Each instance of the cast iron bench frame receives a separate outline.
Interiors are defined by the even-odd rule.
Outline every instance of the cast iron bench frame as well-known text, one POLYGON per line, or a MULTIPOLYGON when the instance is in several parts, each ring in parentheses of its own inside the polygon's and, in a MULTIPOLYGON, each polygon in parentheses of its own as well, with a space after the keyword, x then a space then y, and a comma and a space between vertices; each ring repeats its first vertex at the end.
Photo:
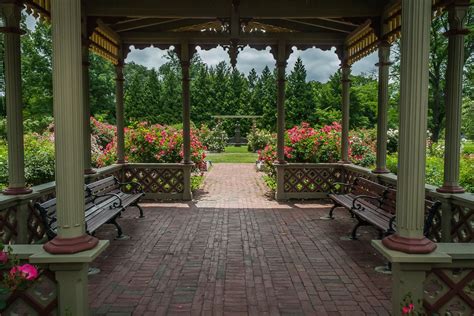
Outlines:
MULTIPOLYGON (((345 207, 358 222, 352 230, 350 238, 356 241, 358 228, 362 226, 374 226, 379 232, 379 238, 390 235, 396 232, 396 190, 360 177, 355 179, 353 184, 350 185, 351 191, 341 194, 330 194, 328 195, 335 203, 329 214, 329 218, 333 218, 332 213, 335 208, 340 206, 345 207), (359 192, 366 191, 366 194, 355 195, 354 191, 359 192), (369 189, 374 188, 375 193, 369 189)), ((424 224, 423 234, 428 237, 434 217, 441 204, 439 201, 435 201, 425 200, 425 214, 427 214, 424 224)), ((345 188, 349 185, 343 184, 345 188)))
MULTIPOLYGON (((113 224, 117 230, 117 239, 127 239, 127 236, 123 234, 122 227, 118 224, 117 219, 126 208, 130 206, 134 206, 138 208, 140 213, 140 218, 144 217, 142 208, 138 204, 144 193, 140 184, 135 182, 122 183, 116 178, 112 176, 88 184, 84 186, 85 200, 85 220, 87 233, 93 235, 98 228, 105 224, 113 224)), ((46 229, 46 233, 49 240, 53 239, 57 234, 56 197, 41 203, 37 202, 34 206, 39 212, 43 223, 46 229)))

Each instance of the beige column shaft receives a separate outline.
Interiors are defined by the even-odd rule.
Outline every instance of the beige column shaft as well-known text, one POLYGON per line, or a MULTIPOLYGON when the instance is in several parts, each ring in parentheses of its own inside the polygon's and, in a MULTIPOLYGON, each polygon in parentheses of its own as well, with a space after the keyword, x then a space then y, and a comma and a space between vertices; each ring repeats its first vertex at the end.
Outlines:
POLYGON ((390 44, 383 40, 379 45, 378 51, 379 61, 376 65, 379 67, 378 90, 378 107, 377 130, 376 166, 374 173, 389 173, 386 166, 387 144, 388 114, 389 90, 388 92, 389 76, 389 68, 391 64, 389 59, 390 53, 390 44))
POLYGON ((461 136, 461 121, 462 99, 462 82, 464 62, 464 37, 469 31, 464 28, 468 8, 468 4, 465 6, 454 6, 450 7, 448 16, 449 22, 449 31, 445 34, 449 37, 448 48, 448 59, 446 73, 446 118, 445 141, 444 180, 443 186, 437 191, 448 193, 463 193, 464 191, 459 185, 460 154, 461 136))
POLYGON ((342 125, 341 146, 341 163, 349 163, 349 141, 350 101, 350 80, 349 78, 351 70, 350 65, 344 62, 341 68, 342 74, 342 125))
POLYGON ((397 187, 397 234, 384 239, 384 245, 389 248, 410 253, 424 253, 433 251, 437 245, 423 237, 425 189, 425 163, 427 128, 428 96, 428 77, 431 17, 431 0, 402 0, 401 59, 400 98, 399 156, 399 163, 397 187))
POLYGON ((5 42, 5 89, 7 120, 8 165, 9 183, 9 187, 3 192, 6 194, 24 194, 32 191, 25 188, 24 155, 23 117, 21 70, 20 28, 21 8, 20 3, 13 2, 1 4, 1 8, 5 21, 5 34, 4 38, 5 42))
POLYGON ((285 163, 284 147, 285 145, 285 96, 286 80, 285 71, 287 63, 286 60, 277 62, 277 159, 279 163, 285 163))
POLYGON ((183 130, 183 163, 188 164, 192 164, 191 157, 191 118, 190 113, 191 109, 190 100, 190 59, 193 57, 188 44, 181 44, 181 55, 182 81, 182 108, 183 130))
POLYGON ((89 58, 89 51, 88 42, 87 38, 83 38, 82 53, 83 89, 83 99, 84 107, 83 124, 84 146, 84 174, 92 174, 96 172, 93 169, 91 164, 92 160, 91 149, 91 135, 90 118, 91 114, 90 107, 90 92, 89 65, 90 67, 89 58))
POLYGON ((123 61, 121 61, 115 66, 116 74, 116 116, 117 138, 117 163, 122 164, 126 162, 125 155, 125 139, 124 130, 125 126, 124 109, 124 88, 123 61))
POLYGON ((51 0, 53 54, 53 97, 55 132, 56 178, 57 217, 58 223, 58 236, 44 245, 45 250, 52 253, 74 253, 93 248, 97 245, 98 240, 85 234, 84 195, 84 123, 83 82, 81 40, 81 0, 51 0))
POLYGON ((83 125, 83 86, 81 43, 81 11, 80 0, 54 0, 52 4, 53 69, 53 90, 55 129, 56 166, 56 188, 57 200, 58 236, 69 238, 80 236, 85 233, 84 224, 84 182, 83 173, 84 169, 83 152, 84 148, 83 125))

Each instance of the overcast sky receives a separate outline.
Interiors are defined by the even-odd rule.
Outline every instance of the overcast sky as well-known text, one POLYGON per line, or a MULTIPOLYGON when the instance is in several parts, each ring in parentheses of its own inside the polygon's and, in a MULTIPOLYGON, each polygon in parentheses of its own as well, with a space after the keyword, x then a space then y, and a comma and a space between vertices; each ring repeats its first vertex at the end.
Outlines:
MULTIPOLYGON (((313 80, 326 82, 333 73, 338 69, 340 62, 336 54, 334 48, 329 51, 323 51, 319 49, 312 48, 304 51, 296 50, 289 56, 287 71, 291 71, 297 58, 301 57, 306 68, 308 76, 306 80, 313 80)), ((251 48, 247 47, 239 53, 236 67, 247 75, 253 67, 259 74, 266 65, 272 69, 275 65, 275 61, 269 51, 258 51, 251 48)), ((155 48, 148 48, 141 50, 137 50, 132 47, 126 62, 132 62, 151 68, 158 68, 167 60, 163 57, 166 55, 166 51, 155 48)), ((203 62, 210 66, 216 65, 223 60, 229 63, 229 57, 222 47, 219 47, 208 51, 203 51, 198 48, 198 52, 203 62)), ((353 74, 368 73, 374 71, 377 60, 377 53, 375 52, 354 64, 352 70, 353 74)), ((35 20, 32 16, 27 16, 27 26, 34 29, 35 20)))
MULTIPOLYGON (((340 62, 336 54, 334 48, 330 51, 323 51, 319 49, 312 48, 304 51, 296 50, 289 57, 287 71, 291 71, 298 57, 301 57, 307 71, 308 76, 307 80, 314 80, 326 82, 330 76, 338 69, 340 62)), ((236 67, 247 75, 253 67, 259 74, 266 65, 272 69, 275 65, 275 61, 269 51, 258 51, 247 46, 243 51, 239 53, 236 67)), ((148 48, 141 50, 132 48, 126 61, 128 62, 132 61, 150 68, 157 68, 166 62, 165 56, 166 51, 155 48, 148 48)), ((203 51, 198 48, 198 53, 204 63, 210 66, 215 65, 224 60, 229 64, 229 58, 227 53, 220 47, 207 51, 203 51)), ((374 70, 377 59, 377 53, 373 53, 353 65, 353 74, 359 74, 363 72, 367 73, 374 70)))

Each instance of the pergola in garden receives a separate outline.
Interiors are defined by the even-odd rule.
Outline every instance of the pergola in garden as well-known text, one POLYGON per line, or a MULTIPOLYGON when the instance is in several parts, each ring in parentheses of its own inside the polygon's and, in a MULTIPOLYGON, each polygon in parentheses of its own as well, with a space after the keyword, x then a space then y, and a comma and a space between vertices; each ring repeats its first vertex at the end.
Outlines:
MULTIPOLYGON (((191 199, 190 176, 192 165, 190 157, 190 106, 189 65, 197 45, 206 50, 221 45, 228 50, 232 65, 236 63, 239 52, 246 45, 260 50, 269 46, 276 61, 277 75, 277 199, 324 197, 329 189, 329 184, 336 181, 349 181, 356 176, 370 177, 397 187, 397 233, 380 241, 373 241, 374 247, 393 263, 393 313, 397 314, 402 301, 409 292, 413 301, 423 300, 424 293, 423 282, 437 275, 444 280, 441 286, 454 299, 461 299, 470 309, 467 286, 474 282, 472 252, 457 243, 448 243, 438 248, 435 242, 423 237, 424 207, 425 194, 444 203, 439 219, 440 242, 474 241, 471 224, 474 211, 474 198, 459 187, 460 124, 464 36, 467 32, 464 23, 469 1, 465 0, 361 0, 231 1, 73 0, 0 0, 0 7, 4 24, 0 29, 5 35, 5 58, 9 169, 9 186, 0 200, 4 233, 18 244, 27 244, 39 239, 43 233, 31 205, 50 196, 57 196, 58 236, 43 246, 20 246, 15 249, 31 262, 47 265, 55 274, 59 291, 59 314, 87 315, 87 266, 109 244, 85 234, 84 213, 84 170, 87 181, 114 174, 122 179, 140 181, 149 197, 191 199), (126 164, 124 149, 123 71, 124 61, 131 45, 140 48, 152 46, 166 48, 173 46, 181 61, 182 83, 184 160, 175 164, 126 164), (337 164, 290 164, 285 161, 284 150, 285 104, 285 68, 293 46, 303 50, 314 47, 326 50, 335 47, 341 61, 342 79, 342 161, 337 164), (28 189, 25 184, 24 169, 20 59, 21 11, 25 6, 30 12, 52 23, 53 51, 53 81, 56 155, 56 184, 28 189), (433 16, 444 9, 449 12, 446 120, 446 140, 444 186, 436 189, 425 186, 425 149, 427 120, 430 25, 433 16), (377 141, 377 167, 372 173, 348 164, 350 105, 350 73, 352 63, 377 50, 379 55, 379 79, 377 141), (116 69, 116 104, 118 164, 102 170, 92 170, 90 154, 88 56, 90 50, 111 61, 116 69), (390 44, 401 37, 401 51, 399 164, 398 177, 388 174, 386 163, 388 88, 390 60, 390 44)), ((449 307, 444 296, 438 300, 425 297, 425 309, 446 311, 449 307)))

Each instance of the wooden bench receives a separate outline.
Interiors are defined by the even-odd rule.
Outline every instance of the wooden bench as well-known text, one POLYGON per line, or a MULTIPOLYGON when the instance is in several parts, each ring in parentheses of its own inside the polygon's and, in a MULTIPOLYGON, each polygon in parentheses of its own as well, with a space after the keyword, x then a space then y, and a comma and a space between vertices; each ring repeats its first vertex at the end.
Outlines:
MULTIPOLYGON (((117 221, 117 219, 127 206, 135 206, 139 208, 140 212, 140 217, 143 217, 143 211, 138 204, 140 198, 144 195, 139 184, 129 183, 120 183, 114 176, 91 183, 85 186, 84 194, 85 198, 85 218, 86 230, 88 234, 94 234, 97 229, 105 224, 113 224, 117 230, 117 239, 127 239, 117 221), (129 187, 126 194, 120 190, 125 186, 129 187)), ((56 214, 57 200, 54 198, 42 203, 35 203, 35 207, 40 213, 43 223, 46 228, 46 233, 49 239, 53 239, 57 234, 57 218, 56 214)))
POLYGON ((350 211, 352 207, 354 199, 359 196, 363 195, 377 198, 382 196, 387 189, 387 187, 375 182, 365 179, 366 178, 356 177, 353 183, 350 184, 338 182, 332 184, 331 193, 327 196, 334 202, 334 206, 330 209, 328 217, 322 217, 322 219, 334 219, 333 213, 335 209, 339 207, 343 207, 350 211))
MULTIPOLYGON (((363 178, 356 178, 353 184, 349 185, 344 184, 340 187, 348 188, 350 189, 341 194, 329 194, 329 197, 334 201, 334 205, 329 214, 329 218, 333 218, 332 213, 335 208, 341 206, 349 210, 352 216, 356 218, 358 222, 353 229, 351 233, 351 239, 357 239, 357 231, 359 227, 368 225, 376 228, 379 232, 379 238, 392 234, 396 231, 396 190, 363 178)), ((424 228, 424 232, 425 236, 429 233, 434 215, 442 203, 425 200, 425 212, 426 216, 424 228)))
MULTIPOLYGON (((374 226, 379 232, 379 238, 390 235, 396 232, 396 189, 388 188, 381 197, 377 198, 366 196, 360 196, 354 199, 351 210, 358 222, 354 227, 351 234, 351 239, 357 239, 357 229, 362 226, 374 226)), ((435 201, 425 200, 425 209, 424 234, 427 238, 428 237, 435 214, 441 205, 440 201, 435 201)))
POLYGON ((116 197, 121 201, 121 205, 124 210, 129 207, 134 207, 138 208, 139 212, 139 218, 144 218, 143 209, 139 205, 140 199, 145 195, 143 191, 142 186, 137 182, 133 182, 121 183, 118 179, 113 176, 111 176, 89 184, 88 183, 87 188, 92 196, 96 197, 96 203, 101 202, 105 199, 106 200, 112 197, 116 197))

